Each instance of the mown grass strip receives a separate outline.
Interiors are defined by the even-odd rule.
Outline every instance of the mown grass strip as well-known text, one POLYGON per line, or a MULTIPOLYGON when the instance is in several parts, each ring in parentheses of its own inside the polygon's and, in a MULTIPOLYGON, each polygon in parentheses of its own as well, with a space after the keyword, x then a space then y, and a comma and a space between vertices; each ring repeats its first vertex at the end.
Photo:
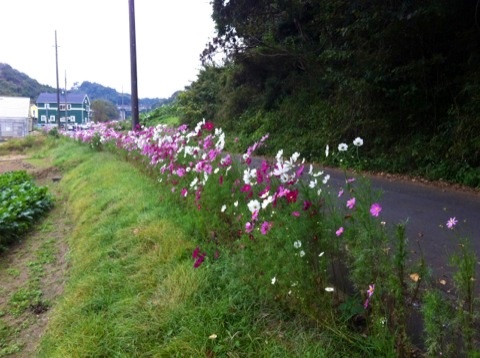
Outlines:
POLYGON ((64 141, 52 154, 60 167, 64 168, 65 174, 60 184, 69 204, 71 220, 76 224, 69 240, 70 250, 70 265, 69 278, 63 299, 54 307, 48 330, 41 344, 39 357, 93 356, 144 357, 199 356, 330 356, 359 356, 361 351, 334 340, 329 332, 324 333, 295 314, 256 294, 248 283, 248 277, 238 275, 242 270, 241 255, 225 252, 219 261, 205 263, 198 269, 193 268, 192 252, 200 238, 194 236, 197 216, 181 208, 165 188, 143 174, 133 166, 108 153, 92 153, 88 148, 64 141))

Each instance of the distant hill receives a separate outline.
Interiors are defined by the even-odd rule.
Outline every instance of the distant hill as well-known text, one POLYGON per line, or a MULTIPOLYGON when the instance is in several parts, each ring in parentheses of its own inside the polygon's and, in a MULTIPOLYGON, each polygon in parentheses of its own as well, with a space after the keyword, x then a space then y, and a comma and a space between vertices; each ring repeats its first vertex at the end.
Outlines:
MULTIPOLYGON (((13 96, 30 97, 34 102, 41 92, 55 92, 57 89, 50 86, 40 84, 29 76, 14 69, 10 65, 6 64, 0 63, 0 96, 13 96)), ((113 103, 117 106, 122 105, 131 106, 131 94, 123 94, 123 103, 122 100, 122 94, 117 92, 115 89, 103 86, 99 84, 85 81, 80 84, 76 84, 68 91, 77 92, 83 92, 87 94, 91 100, 101 99, 113 103)), ((149 110, 159 107, 164 104, 168 104, 174 100, 175 94, 168 99, 162 98, 139 98, 139 104, 140 110, 149 110)))
POLYGON ((6 64, 0 63, 0 96, 11 96, 28 97, 35 101, 41 92, 50 92, 55 90, 54 88, 46 85, 42 85, 37 81, 22 73, 17 70, 13 69, 10 65, 6 64))
MULTIPOLYGON (((122 105, 127 106, 131 106, 131 95, 126 93, 122 95, 112 88, 103 86, 99 84, 85 81, 80 84, 76 84, 72 87, 71 91, 73 92, 77 91, 87 93, 91 101, 98 99, 106 100, 118 106, 122 105)), ((164 104, 171 102, 171 99, 159 98, 139 98, 139 104, 140 110, 148 110, 153 109, 159 107, 164 104)))

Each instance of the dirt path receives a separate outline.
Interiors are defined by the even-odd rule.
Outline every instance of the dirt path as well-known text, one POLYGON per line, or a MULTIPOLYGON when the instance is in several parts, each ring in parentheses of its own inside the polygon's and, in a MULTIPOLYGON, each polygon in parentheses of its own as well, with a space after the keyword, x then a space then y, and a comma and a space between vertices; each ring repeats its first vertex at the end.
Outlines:
POLYGON ((11 246, 5 251, 0 253, 0 357, 33 357, 41 337, 46 329, 50 313, 55 307, 55 303, 63 291, 67 267, 66 255, 68 250, 66 239, 71 229, 71 224, 65 214, 66 210, 65 204, 58 189, 58 183, 51 178, 59 178, 59 172, 54 168, 49 166, 38 169, 33 165, 27 162, 27 156, 13 156, 0 156, 0 173, 13 170, 25 170, 35 176, 38 185, 48 186, 50 192, 56 197, 54 209, 35 226, 33 230, 25 236, 23 240, 11 246))

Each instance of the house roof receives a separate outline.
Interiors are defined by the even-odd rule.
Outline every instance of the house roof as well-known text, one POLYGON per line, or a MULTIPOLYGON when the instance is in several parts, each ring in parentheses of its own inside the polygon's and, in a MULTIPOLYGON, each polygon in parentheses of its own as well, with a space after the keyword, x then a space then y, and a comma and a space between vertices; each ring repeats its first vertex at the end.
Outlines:
POLYGON ((17 118, 28 118, 30 109, 30 98, 24 97, 0 97, 0 118, 10 118, 8 119, 17 118))
MULTIPOLYGON (((87 95, 84 93, 67 93, 66 97, 66 101, 65 99, 65 95, 64 94, 60 94, 60 103, 81 104, 82 104, 84 100, 87 95)), ((57 94, 55 93, 41 93, 38 98, 36 102, 37 103, 57 103, 57 94)))

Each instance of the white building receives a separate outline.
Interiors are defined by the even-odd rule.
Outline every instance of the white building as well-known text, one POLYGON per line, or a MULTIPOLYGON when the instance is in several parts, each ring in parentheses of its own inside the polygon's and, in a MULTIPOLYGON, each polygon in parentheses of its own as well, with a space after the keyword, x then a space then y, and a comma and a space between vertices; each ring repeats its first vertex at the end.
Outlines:
POLYGON ((32 119, 30 115, 30 99, 25 97, 0 97, 0 137, 22 137, 27 135, 33 128, 32 119))

